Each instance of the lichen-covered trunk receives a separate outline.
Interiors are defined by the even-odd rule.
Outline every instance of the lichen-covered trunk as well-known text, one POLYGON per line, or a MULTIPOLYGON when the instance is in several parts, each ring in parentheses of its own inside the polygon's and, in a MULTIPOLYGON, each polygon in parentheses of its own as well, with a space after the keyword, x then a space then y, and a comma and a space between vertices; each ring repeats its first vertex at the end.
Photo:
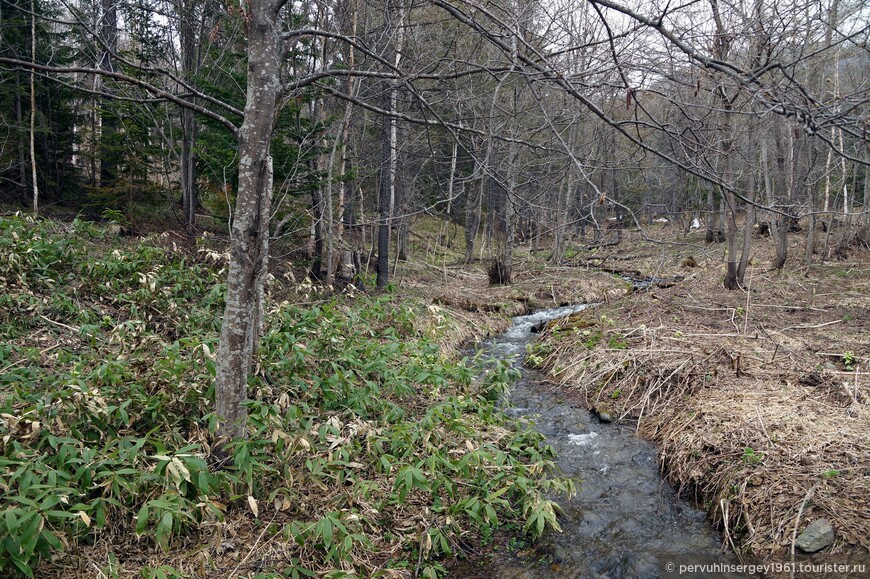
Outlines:
POLYGON ((269 221, 273 176, 270 146, 277 101, 281 91, 280 76, 281 43, 277 23, 278 3, 273 0, 252 0, 248 48, 248 80, 244 119, 238 137, 239 167, 239 183, 235 212, 231 231, 230 254, 225 311, 216 358, 216 379, 215 383, 216 415, 220 422, 218 434, 222 441, 245 435, 247 383, 253 355, 262 328, 264 285, 268 265, 269 221))

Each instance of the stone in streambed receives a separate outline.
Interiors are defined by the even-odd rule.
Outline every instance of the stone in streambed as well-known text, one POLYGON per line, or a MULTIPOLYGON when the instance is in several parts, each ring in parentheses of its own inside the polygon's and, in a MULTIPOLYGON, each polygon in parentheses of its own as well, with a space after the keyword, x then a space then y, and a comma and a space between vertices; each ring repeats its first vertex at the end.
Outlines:
POLYGON ((614 416, 614 412, 609 408, 605 406, 598 406, 593 408, 593 412, 601 423, 611 423, 615 420, 614 416))
POLYGON ((815 521, 809 525, 798 537, 795 544, 801 551, 808 553, 813 553, 821 550, 827 547, 833 543, 835 537, 834 530, 829 520, 823 518, 815 521))

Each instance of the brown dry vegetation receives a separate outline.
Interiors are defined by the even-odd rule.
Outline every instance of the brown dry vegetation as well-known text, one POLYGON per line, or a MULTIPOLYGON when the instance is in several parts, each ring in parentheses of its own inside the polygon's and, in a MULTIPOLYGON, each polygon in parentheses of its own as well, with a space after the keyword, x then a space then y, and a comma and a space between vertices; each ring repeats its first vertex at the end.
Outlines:
POLYGON ((771 241, 757 237, 744 291, 723 290, 724 244, 705 245, 697 233, 672 244, 673 229, 656 232, 663 242, 653 242, 635 231, 620 245, 581 252, 572 260, 577 266, 542 270, 530 259, 516 267, 516 285, 489 289, 483 271, 458 270, 446 280, 435 272, 417 272, 416 283, 433 301, 472 311, 496 311, 511 315, 522 309, 588 301, 603 302, 599 306, 549 325, 528 360, 548 373, 559 390, 597 411, 636 421, 639 434, 659 444, 662 471, 676 486, 700 502, 734 548, 760 557, 791 552, 795 537, 812 521, 825 516, 832 521, 838 538, 828 554, 840 557, 848 553, 866 558, 870 545, 870 326, 870 254, 858 243, 831 261, 800 270, 794 256, 803 254, 803 234, 790 238, 790 261, 783 272, 771 271, 771 241), (623 280, 590 267, 597 265, 615 271, 633 271, 665 280, 644 291, 632 291, 623 280))

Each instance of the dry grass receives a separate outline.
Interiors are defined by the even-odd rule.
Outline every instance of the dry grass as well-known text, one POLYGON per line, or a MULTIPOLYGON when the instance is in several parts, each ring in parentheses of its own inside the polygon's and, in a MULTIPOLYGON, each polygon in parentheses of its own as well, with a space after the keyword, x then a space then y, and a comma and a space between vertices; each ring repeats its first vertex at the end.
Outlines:
MULTIPOLYGON (((767 243, 758 241, 755 262, 747 275, 747 291, 727 292, 721 288, 721 245, 707 248, 635 244, 614 249, 622 264, 659 277, 681 275, 686 279, 675 286, 631 293, 621 302, 603 305, 550 325, 537 350, 538 362, 564 390, 582 399, 591 408, 637 421, 640 434, 660 444, 663 473, 677 486, 699 499, 735 546, 760 556, 792 550, 795 535, 818 517, 830 518, 838 536, 832 552, 870 550, 870 360, 870 257, 860 248, 850 253, 850 261, 814 266, 808 273, 767 271, 767 243), (696 267, 685 266, 690 253, 696 267)), ((794 239, 791 256, 796 254, 801 240, 794 239)))

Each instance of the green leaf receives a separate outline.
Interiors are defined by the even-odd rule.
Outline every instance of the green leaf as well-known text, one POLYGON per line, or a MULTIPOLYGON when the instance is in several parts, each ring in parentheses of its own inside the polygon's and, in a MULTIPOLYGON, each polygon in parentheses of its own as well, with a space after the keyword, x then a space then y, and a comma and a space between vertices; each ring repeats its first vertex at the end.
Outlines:
POLYGON ((22 560, 17 557, 11 557, 12 562, 22 573, 28 577, 33 577, 33 571, 29 565, 29 564, 22 560))
POLYGON ((497 523, 498 521, 496 513, 494 509, 490 504, 486 504, 484 507, 485 518, 487 522, 492 523, 497 523))
POLYGON ((316 529, 317 534, 323 539, 324 546, 328 548, 331 546, 333 537, 333 526, 331 521, 326 516, 318 521, 316 529))
POLYGON ((143 534, 147 525, 148 519, 149 507, 147 502, 140 509, 136 517, 137 521, 135 529, 136 534, 139 535, 143 534))

